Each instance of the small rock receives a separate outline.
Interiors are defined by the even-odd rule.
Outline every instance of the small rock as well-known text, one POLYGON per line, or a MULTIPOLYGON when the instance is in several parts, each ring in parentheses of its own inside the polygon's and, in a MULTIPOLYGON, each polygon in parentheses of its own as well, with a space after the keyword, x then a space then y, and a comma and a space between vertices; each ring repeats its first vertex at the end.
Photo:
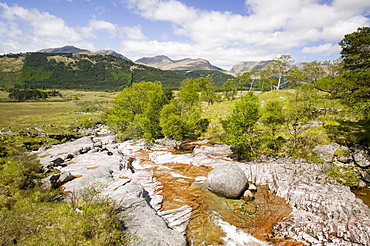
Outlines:
POLYGON ((252 192, 257 192, 257 187, 253 184, 249 184, 248 190, 252 192))
POLYGON ((55 173, 50 175, 43 179, 42 180, 42 188, 47 189, 54 189, 59 188, 62 184, 72 180, 75 177, 69 172, 65 172, 63 173, 55 173))
POLYGON ((64 172, 60 173, 59 179, 60 185, 61 185, 74 179, 75 177, 69 172, 64 172))
POLYGON ((337 157, 336 155, 336 160, 343 163, 351 163, 349 162, 353 161, 353 159, 351 155, 338 155, 337 157))
POLYGON ((243 199, 247 201, 251 201, 254 200, 254 195, 251 190, 246 190, 243 195, 243 199))

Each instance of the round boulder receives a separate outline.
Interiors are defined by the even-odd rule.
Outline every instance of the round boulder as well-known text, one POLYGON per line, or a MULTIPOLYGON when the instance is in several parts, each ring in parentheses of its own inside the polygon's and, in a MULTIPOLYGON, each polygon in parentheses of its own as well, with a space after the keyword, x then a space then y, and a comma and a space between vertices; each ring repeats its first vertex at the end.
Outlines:
POLYGON ((226 164, 224 165, 220 165, 215 167, 208 175, 204 183, 207 188, 213 192, 219 195, 229 198, 239 198, 248 187, 248 181, 246 176, 240 167, 234 164, 226 164))

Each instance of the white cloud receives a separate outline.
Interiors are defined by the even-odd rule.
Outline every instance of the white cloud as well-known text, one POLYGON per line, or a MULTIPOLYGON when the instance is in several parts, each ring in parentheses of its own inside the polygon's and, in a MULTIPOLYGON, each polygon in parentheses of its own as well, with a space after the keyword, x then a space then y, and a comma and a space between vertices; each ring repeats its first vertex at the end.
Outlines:
POLYGON ((81 40, 81 36, 72 28, 68 27, 63 20, 46 12, 40 12, 36 9, 27 9, 17 6, 11 7, 4 3, 0 3, 0 6, 3 10, 1 17, 11 22, 19 21, 20 20, 27 25, 31 27, 34 35, 48 37, 58 38, 62 38, 69 41, 76 41, 81 40))
MULTIPOLYGON (((369 10, 370 4, 369 0, 353 0, 354 4, 347 4, 349 0, 336 0, 331 4, 321 4, 316 0, 246 0, 245 3, 248 10, 245 15, 235 14, 228 12, 206 11, 189 7, 177 0, 164 1, 160 0, 127 0, 129 8, 141 16, 154 21, 167 21, 173 24, 173 34, 188 37, 192 47, 201 48, 203 52, 211 52, 217 48, 230 50, 230 46, 243 52, 247 50, 263 50, 271 53, 281 53, 288 52, 293 49, 309 45, 310 42, 339 42, 345 34, 355 31, 357 27, 369 25, 369 18, 360 15, 369 10)), ((325 44, 320 48, 315 49, 308 47, 304 51, 318 52, 321 48, 323 54, 330 54, 339 50, 325 44)), ((167 46, 168 42, 156 44, 154 48, 162 44, 167 46)), ((160 52, 161 48, 155 49, 160 52)))
POLYGON ((362 16, 355 16, 345 20, 339 20, 333 24, 334 25, 324 27, 322 33, 322 39, 333 42, 336 41, 340 41, 344 36, 344 34, 352 33, 352 32, 356 31, 358 27, 368 26, 370 24, 368 19, 362 16))
POLYGON ((145 56, 166 55, 172 59, 193 58, 203 58, 211 61, 215 65, 225 69, 229 69, 238 62, 245 60, 265 60, 272 59, 278 55, 276 54, 271 54, 269 51, 259 48, 244 46, 246 47, 229 47, 225 48, 221 47, 215 48, 210 50, 209 47, 205 47, 198 44, 177 42, 172 41, 164 42, 160 42, 156 40, 144 41, 138 41, 128 40, 122 42, 121 45, 120 52, 135 60, 145 56))
POLYGON ((327 43, 317 46, 305 47, 302 49, 302 53, 307 54, 315 54, 321 56, 328 56, 332 54, 340 51, 340 47, 338 44, 334 45, 331 43, 327 43))
POLYGON ((94 18, 94 19, 89 20, 89 24, 88 29, 90 29, 92 31, 103 31, 109 33, 110 37, 113 38, 118 35, 118 28, 113 23, 106 21, 102 20, 98 20, 94 18))
POLYGON ((143 35, 140 24, 139 26, 127 27, 122 27, 122 32, 125 36, 127 39, 132 40, 144 40, 147 38, 143 35))
POLYGON ((47 47, 52 47, 70 44, 75 45, 80 44, 87 48, 94 47, 89 43, 85 42, 82 37, 74 28, 67 26, 64 20, 46 12, 41 12, 36 9, 28 9, 17 6, 10 6, 4 3, 0 3, 0 17, 3 21, 1 26, 0 45, 0 52, 3 53, 17 52, 34 51, 47 47))
POLYGON ((153 20, 169 21, 176 24, 183 24, 196 18, 197 16, 196 10, 192 8, 185 5, 179 1, 173 0, 166 1, 156 0, 127 0, 128 6, 130 8, 143 17, 153 20))
POLYGON ((369 14, 370 10, 370 1, 366 0, 334 0, 333 3, 334 8, 341 11, 349 11, 353 13, 354 14, 359 15, 363 13, 367 15, 369 14))

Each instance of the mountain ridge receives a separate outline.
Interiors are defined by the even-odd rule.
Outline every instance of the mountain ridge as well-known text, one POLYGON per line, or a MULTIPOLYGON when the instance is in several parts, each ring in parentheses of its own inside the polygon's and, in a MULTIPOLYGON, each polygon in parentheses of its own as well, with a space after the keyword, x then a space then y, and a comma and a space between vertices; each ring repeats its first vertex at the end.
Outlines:
POLYGON ((218 67, 211 64, 208 60, 200 58, 186 58, 178 60, 173 60, 170 58, 164 55, 157 55, 159 56, 149 57, 145 57, 137 60, 134 62, 138 63, 164 70, 185 70, 189 71, 200 70, 211 70, 224 71, 224 70, 218 67))
MULTIPOLYGON (((159 55, 151 57, 144 57, 136 60, 135 63, 141 64, 163 70, 191 71, 204 70, 210 70, 219 71, 223 72, 227 74, 237 75, 241 73, 248 72, 252 70, 261 70, 266 66, 271 63, 272 60, 260 61, 242 61, 234 65, 230 70, 226 70, 211 64, 208 60, 201 58, 185 58, 177 60, 172 59, 165 55, 159 55)), ((80 53, 87 52, 111 55, 121 59, 132 61, 125 56, 113 50, 99 50, 94 52, 85 49, 81 49, 73 46, 63 46, 65 47, 43 49, 37 52, 48 53, 80 53)))

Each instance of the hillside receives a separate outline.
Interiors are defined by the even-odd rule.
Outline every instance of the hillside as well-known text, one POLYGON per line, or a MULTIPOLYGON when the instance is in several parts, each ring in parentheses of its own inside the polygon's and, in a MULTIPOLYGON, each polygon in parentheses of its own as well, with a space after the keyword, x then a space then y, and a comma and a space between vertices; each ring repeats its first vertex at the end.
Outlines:
POLYGON ((269 61, 244 61, 239 63, 235 65, 231 68, 230 72, 236 75, 240 73, 248 72, 254 70, 260 70, 264 68, 266 66, 271 63, 271 60, 267 60, 269 61))
POLYGON ((100 90, 118 90, 133 83, 144 81, 161 81, 164 86, 178 87, 180 82, 186 77, 169 71, 165 71, 139 64, 136 64, 131 61, 119 58, 114 56, 88 52, 77 53, 39 53, 13 54, 0 56, 0 87, 13 87, 11 86, 30 88, 57 89, 77 89, 100 90))
POLYGON ((157 68, 165 70, 184 70, 188 71, 201 70, 214 70, 221 71, 222 69, 217 67, 213 65, 208 61, 204 59, 199 58, 195 59, 186 58, 186 59, 177 60, 173 60, 166 56, 160 55, 162 56, 149 57, 145 57, 135 61, 137 63, 143 64, 157 68))

